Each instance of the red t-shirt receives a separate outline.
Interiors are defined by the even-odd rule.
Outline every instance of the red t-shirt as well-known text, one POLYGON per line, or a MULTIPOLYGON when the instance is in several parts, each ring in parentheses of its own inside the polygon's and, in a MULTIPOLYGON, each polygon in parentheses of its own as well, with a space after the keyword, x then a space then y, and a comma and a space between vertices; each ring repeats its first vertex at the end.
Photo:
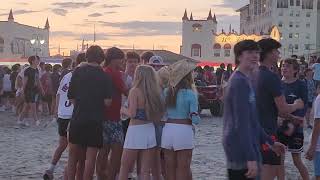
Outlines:
POLYGON ((104 72, 112 78, 113 89, 112 102, 110 106, 106 107, 105 111, 106 119, 106 120, 113 121, 120 121, 120 110, 121 108, 122 96, 120 96, 126 92, 126 86, 124 82, 122 77, 122 73, 120 71, 112 69, 109 67, 105 67, 104 70, 104 72))

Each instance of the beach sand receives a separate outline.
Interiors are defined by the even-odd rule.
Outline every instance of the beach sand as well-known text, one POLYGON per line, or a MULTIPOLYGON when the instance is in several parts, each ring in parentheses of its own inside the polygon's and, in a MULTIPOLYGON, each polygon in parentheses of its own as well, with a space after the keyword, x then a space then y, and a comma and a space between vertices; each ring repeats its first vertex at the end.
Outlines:
MULTIPOLYGON (((26 128, 17 128, 15 123, 17 118, 12 113, 0 112, 0 180, 8 180, 41 179, 43 173, 49 166, 53 152, 58 142, 57 125, 55 122, 46 127, 42 127, 51 120, 42 117, 44 123, 39 127, 33 126, 26 128)), ((226 179, 225 158, 221 143, 222 127, 222 118, 212 118, 207 111, 203 111, 203 115, 202 120, 196 131, 196 147, 193 153, 192 172, 193 170, 193 179, 200 180, 219 180, 226 179)), ((287 180, 296 180, 300 179, 297 169, 293 165, 291 155, 287 152, 286 165, 287 180)), ((56 168, 55 179, 62 179, 63 168, 67 161, 67 152, 65 152, 62 157, 56 168)), ((306 160, 305 161, 311 176, 313 171, 312 163, 306 160)), ((305 134, 306 140, 309 141, 310 130, 307 130, 305 134)), ((308 142, 305 142, 305 151, 308 144, 308 142)))

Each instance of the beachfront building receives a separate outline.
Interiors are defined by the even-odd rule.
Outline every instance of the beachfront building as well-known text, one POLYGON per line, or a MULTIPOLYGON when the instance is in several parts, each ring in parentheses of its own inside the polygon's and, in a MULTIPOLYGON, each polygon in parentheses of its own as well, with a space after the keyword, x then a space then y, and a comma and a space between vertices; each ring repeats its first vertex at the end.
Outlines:
POLYGON ((14 59, 25 58, 32 55, 38 55, 41 57, 49 57, 49 33, 50 27, 48 19, 45 24, 44 28, 34 27, 18 23, 14 19, 14 15, 11 9, 7 21, 0 21, 0 59, 14 59))
POLYGON ((186 9, 184 15, 182 18, 182 45, 180 48, 180 54, 181 54, 190 58, 198 60, 205 62, 218 64, 223 63, 234 63, 234 56, 233 49, 234 45, 240 41, 244 40, 249 39, 257 41, 263 38, 270 37, 280 41, 280 34, 279 29, 275 26, 270 27, 269 32, 264 34, 246 33, 240 33, 232 29, 230 24, 228 32, 222 30, 222 32, 217 32, 217 28, 218 22, 215 14, 212 15, 212 11, 210 10, 207 18, 203 20, 197 20, 193 18, 192 12, 189 18, 186 9))
POLYGON ((240 14, 240 32, 246 34, 266 34, 272 26, 278 26, 279 30, 281 33, 281 42, 283 46, 281 52, 283 57, 288 57, 292 55, 304 56, 308 57, 310 54, 314 53, 320 49, 320 0, 250 0, 251 3, 237 10, 240 14))

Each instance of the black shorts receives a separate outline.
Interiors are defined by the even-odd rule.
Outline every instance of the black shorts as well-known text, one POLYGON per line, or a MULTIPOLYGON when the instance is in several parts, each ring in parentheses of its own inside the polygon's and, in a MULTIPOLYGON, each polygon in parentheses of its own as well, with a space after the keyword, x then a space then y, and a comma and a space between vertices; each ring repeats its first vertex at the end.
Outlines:
POLYGON ((247 178, 245 174, 249 171, 246 169, 240 170, 236 170, 228 169, 228 179, 231 180, 254 180, 254 178, 247 178))
POLYGON ((279 131, 278 134, 279 142, 280 142, 288 147, 288 151, 292 153, 302 153, 303 151, 304 140, 304 136, 303 132, 297 131, 297 129, 296 127, 294 133, 290 136, 285 135, 282 131, 279 131))
POLYGON ((14 98, 15 96, 15 92, 10 91, 10 92, 5 91, 5 93, 4 91, 2 97, 5 98, 14 98))
POLYGON ((128 127, 130 123, 130 118, 124 121, 120 121, 122 122, 122 126, 124 135, 125 137, 128 129, 128 127))
POLYGON ((312 108, 313 104, 313 102, 308 102, 308 108, 312 108))
POLYGON ((52 95, 43 95, 45 96, 41 96, 43 97, 41 98, 43 102, 45 102, 51 104, 53 96, 52 98, 52 95))
MULTIPOLYGON (((273 152, 269 146, 270 145, 264 144, 262 144, 261 148, 262 162, 263 164, 268 165, 281 165, 281 157, 279 156, 274 152, 273 152)), ((277 141, 277 137, 275 135, 271 135, 271 138, 275 140, 276 141, 277 141)))
POLYGON ((35 103, 37 102, 39 98, 39 94, 37 92, 33 92, 31 91, 29 92, 25 92, 24 95, 24 99, 26 103, 35 103))
POLYGON ((87 147, 102 148, 103 144, 103 129, 102 122, 95 122, 88 120, 89 121, 84 123, 82 122, 74 122, 78 120, 71 119, 70 123, 69 132, 69 142, 73 144, 79 145, 83 147, 87 147))
POLYGON ((70 120, 71 119, 66 119, 58 118, 57 122, 58 124, 58 132, 59 136, 67 137, 68 127, 70 120))

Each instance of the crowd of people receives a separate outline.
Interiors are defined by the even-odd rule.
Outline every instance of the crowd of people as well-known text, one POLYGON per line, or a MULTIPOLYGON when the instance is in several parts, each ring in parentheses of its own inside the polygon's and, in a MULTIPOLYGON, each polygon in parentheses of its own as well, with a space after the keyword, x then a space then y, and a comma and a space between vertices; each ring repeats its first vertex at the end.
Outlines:
POLYGON ((270 39, 264 39, 257 42, 248 39, 237 43, 234 48, 236 70, 231 64, 223 64, 215 71, 213 67, 197 67, 197 61, 183 60, 167 66, 161 57, 149 52, 140 55, 133 51, 125 53, 116 47, 109 48, 105 53, 99 46, 92 46, 84 53, 79 54, 75 60, 67 58, 57 65, 44 64, 38 56, 32 56, 28 58, 29 65, 16 64, 10 67, 0 67, 0 111, 11 111, 17 114, 17 126, 28 127, 31 123, 37 126, 48 124, 39 118, 39 113, 53 118, 58 124, 59 141, 48 168, 44 173, 43 179, 49 180, 53 179, 56 167, 63 152, 69 147, 68 161, 64 171, 64 179, 91 180, 95 175, 98 180, 126 180, 132 178, 135 171, 139 179, 168 180, 192 180, 191 164, 194 145, 195 127, 200 121, 198 110, 198 98, 195 86, 217 85, 224 88, 223 145, 226 156, 228 177, 232 180, 253 179, 271 180, 277 178, 281 180, 285 179, 284 155, 286 151, 290 152, 295 166, 304 180, 310 180, 308 170, 301 159, 304 146, 304 128, 313 129, 311 143, 305 155, 307 159, 314 161, 314 171, 316 178, 320 180, 320 105, 320 70, 320 58, 312 57, 307 64, 304 57, 292 57, 281 61, 278 68, 280 42, 270 39), (32 117, 33 122, 29 122, 27 117, 32 117))
POLYGON ((227 166, 229 179, 239 180, 246 179, 255 179, 258 177, 263 180, 269 180, 274 179, 285 180, 285 151, 291 152, 293 162, 303 180, 310 180, 308 170, 301 159, 304 157, 314 161, 314 174, 316 179, 320 179, 320 159, 319 152, 320 138, 319 114, 320 84, 318 83, 320 68, 319 69, 320 58, 314 63, 314 56, 309 63, 305 62, 305 58, 301 56, 300 60, 295 55, 287 59, 281 60, 279 69, 277 64, 280 59, 280 52, 281 44, 273 39, 264 39, 257 42, 250 40, 241 41, 234 46, 235 60, 237 68, 230 78, 226 90, 224 101, 225 106, 224 111, 224 115, 223 144, 227 159, 227 166), (313 128, 312 138, 309 147, 303 157, 302 153, 304 148, 304 128, 313 128), (311 119, 314 119, 314 128, 311 123, 311 119), (310 113, 313 109, 314 113, 310 113))
POLYGON ((12 72, 6 67, 1 67, 5 72, 1 82, 2 102, 5 110, 15 112, 18 116, 17 124, 23 128, 33 125, 38 126, 47 123, 40 119, 38 113, 57 118, 59 141, 47 170, 44 172, 43 179, 53 179, 56 167, 63 152, 69 147, 68 161, 64 173, 64 179, 90 180, 95 175, 99 179, 117 179, 126 180, 131 178, 134 171, 140 179, 166 179, 170 180, 183 179, 192 179, 192 173, 190 168, 194 143, 194 125, 199 124, 198 104, 197 95, 192 74, 196 66, 196 61, 183 60, 166 67, 161 56, 155 56, 152 52, 145 52, 141 57, 135 52, 126 53, 115 47, 109 49, 105 52, 98 46, 91 46, 85 53, 79 54, 74 62, 70 59, 63 59, 62 66, 46 64, 37 56, 32 56, 28 58, 29 65, 21 66, 17 64, 12 66, 12 72), (33 122, 28 122, 27 117, 32 117, 33 122), (7 79, 11 81, 8 89, 7 79))

